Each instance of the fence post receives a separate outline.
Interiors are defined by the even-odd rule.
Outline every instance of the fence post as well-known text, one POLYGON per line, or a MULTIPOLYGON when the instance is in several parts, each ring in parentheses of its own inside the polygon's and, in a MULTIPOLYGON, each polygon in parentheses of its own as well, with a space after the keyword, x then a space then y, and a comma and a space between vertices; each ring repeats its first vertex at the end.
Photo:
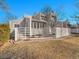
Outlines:
POLYGON ((26 33, 27 28, 25 27, 24 31, 25 29, 24 33, 25 31, 25 38, 26 40, 26 35, 27 31, 26 33))
POLYGON ((31 27, 32 23, 32 17, 30 17, 30 37, 32 37, 32 25, 31 27))
POLYGON ((19 40, 18 39, 18 28, 15 28, 15 41, 19 40))

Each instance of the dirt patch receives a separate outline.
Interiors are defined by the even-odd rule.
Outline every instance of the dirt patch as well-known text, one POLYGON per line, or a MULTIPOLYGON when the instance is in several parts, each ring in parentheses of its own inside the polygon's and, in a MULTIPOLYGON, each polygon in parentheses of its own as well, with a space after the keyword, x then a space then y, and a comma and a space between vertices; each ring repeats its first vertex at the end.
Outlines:
POLYGON ((0 47, 3 46, 4 42, 3 44, 0 40, 0 47))

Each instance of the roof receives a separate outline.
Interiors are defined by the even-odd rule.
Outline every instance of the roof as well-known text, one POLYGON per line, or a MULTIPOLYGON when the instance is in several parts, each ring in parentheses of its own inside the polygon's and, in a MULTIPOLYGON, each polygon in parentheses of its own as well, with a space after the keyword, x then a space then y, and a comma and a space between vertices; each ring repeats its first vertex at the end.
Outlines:
POLYGON ((48 21, 42 20, 32 19, 32 21, 41 22, 46 22, 48 21))
MULTIPOLYGON (((31 17, 33 16, 26 16, 25 18, 32 18, 32 22, 33 21, 40 22, 45 22, 47 21, 40 19, 42 20, 33 18, 31 17)), ((29 19, 29 20, 30 20, 31 19, 29 19)))
POLYGON ((23 19, 19 20, 12 20, 8 22, 10 22, 19 24, 22 20, 23 19))

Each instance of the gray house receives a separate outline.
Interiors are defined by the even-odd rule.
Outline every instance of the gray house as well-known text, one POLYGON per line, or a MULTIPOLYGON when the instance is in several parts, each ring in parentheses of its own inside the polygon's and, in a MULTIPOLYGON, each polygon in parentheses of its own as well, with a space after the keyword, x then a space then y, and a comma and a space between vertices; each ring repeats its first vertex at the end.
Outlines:
POLYGON ((37 13, 39 14, 36 14, 32 16, 25 16, 19 20, 13 20, 9 22, 10 26, 10 30, 11 36, 16 40, 14 41, 20 40, 24 40, 30 37, 53 37, 57 38, 70 35, 70 30, 67 25, 67 23, 62 22, 58 22, 56 19, 56 17, 54 13, 50 13, 49 16, 46 15, 42 13, 37 13), (65 27, 64 25, 65 23, 65 27))
POLYGON ((78 24, 71 26, 71 33, 74 34, 79 34, 79 24, 78 24))

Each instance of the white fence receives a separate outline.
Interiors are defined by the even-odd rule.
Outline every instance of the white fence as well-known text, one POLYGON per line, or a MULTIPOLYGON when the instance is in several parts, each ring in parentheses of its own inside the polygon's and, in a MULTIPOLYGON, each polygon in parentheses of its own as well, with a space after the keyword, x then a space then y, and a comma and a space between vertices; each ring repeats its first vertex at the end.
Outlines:
POLYGON ((18 27, 20 28, 15 28, 15 32, 14 30, 15 34, 15 41, 20 40, 18 39, 24 40, 30 37, 32 37, 29 35, 31 34, 33 38, 34 37, 40 37, 41 36, 42 37, 47 36, 51 36, 53 31, 54 32, 56 32, 52 30, 51 33, 51 35, 49 35, 48 28, 47 27, 45 28, 31 28, 31 32, 29 27, 18 27))
POLYGON ((14 30, 15 34, 15 41, 20 40, 18 39, 24 40, 28 38, 29 37, 31 37, 30 34, 33 36, 39 36, 37 35, 44 36, 53 36, 51 37, 55 36, 56 38, 60 38, 61 37, 70 35, 70 31, 71 32, 69 28, 63 28, 57 27, 52 29, 51 34, 49 34, 49 32, 47 28, 41 28, 39 29, 31 28, 31 32, 29 27, 18 27, 20 28, 15 28, 15 32, 14 30))
POLYGON ((19 40, 20 39, 26 39, 26 37, 30 35, 30 28, 24 27, 18 27, 20 28, 15 28, 15 41, 19 40))
POLYGON ((69 36, 70 34, 70 29, 68 28, 61 28, 57 27, 56 30, 56 38, 59 38, 65 36, 69 36))
POLYGON ((29 27, 18 27, 20 28, 15 28, 15 41, 20 40, 18 39, 24 40, 28 38, 28 37, 32 37, 30 36, 30 32, 32 36, 39 36, 37 35, 41 36, 46 35, 45 32, 46 34, 45 30, 47 29, 41 28, 31 28, 31 32, 29 27))

